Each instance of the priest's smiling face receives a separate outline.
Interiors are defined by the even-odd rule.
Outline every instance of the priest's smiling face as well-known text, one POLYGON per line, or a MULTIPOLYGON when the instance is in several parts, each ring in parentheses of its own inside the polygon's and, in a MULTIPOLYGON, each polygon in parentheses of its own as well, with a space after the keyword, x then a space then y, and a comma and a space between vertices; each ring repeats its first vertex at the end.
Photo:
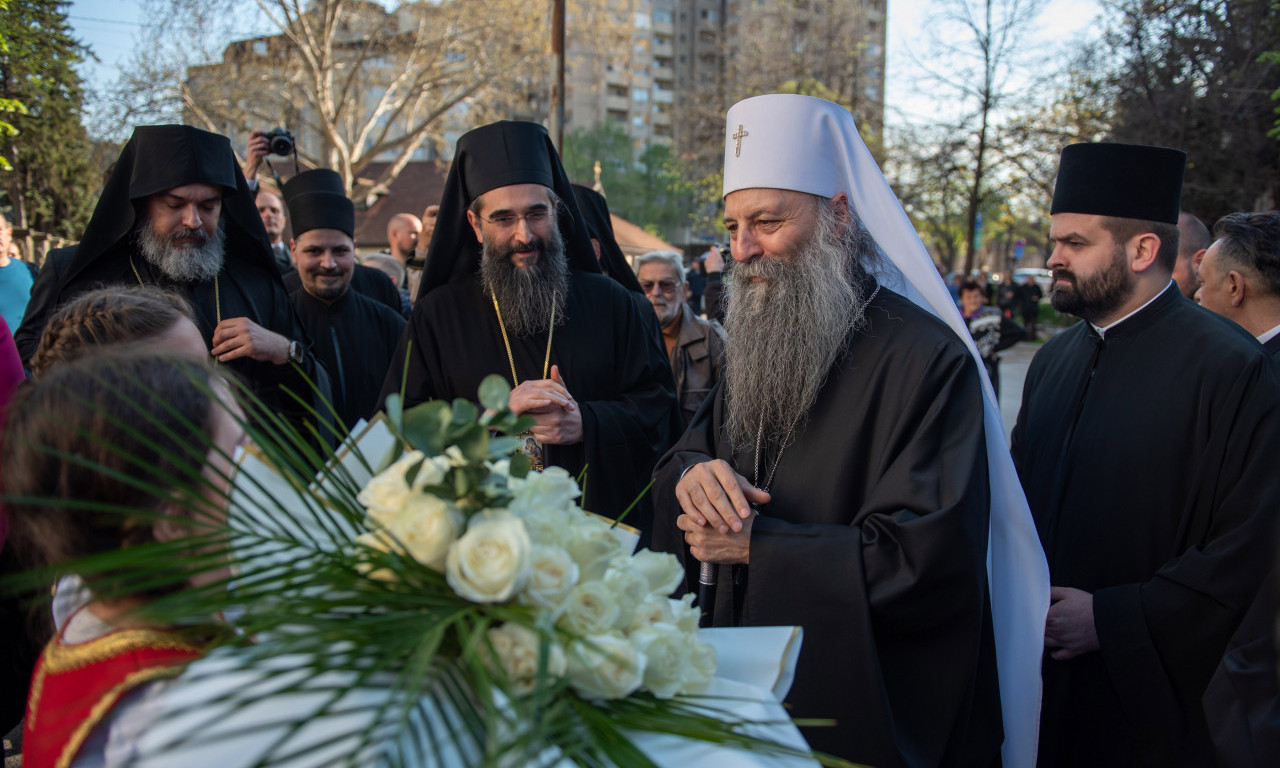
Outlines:
POLYGON ((733 258, 738 262, 751 262, 757 259, 779 259, 786 260, 802 246, 813 232, 817 217, 812 195, 788 190, 755 188, 734 191, 725 197, 724 223, 729 235, 733 258))
POLYGON ((1104 225, 1104 217, 1090 214, 1059 213, 1052 216, 1050 236, 1056 246, 1046 266, 1053 271, 1053 283, 1050 290, 1051 303, 1057 311, 1071 314, 1104 327, 1135 292, 1125 244, 1117 242, 1104 225))
POLYGON ((347 291, 356 264, 355 245, 352 237, 337 229, 321 228, 305 231, 291 242, 291 248, 303 288, 312 296, 322 301, 331 303, 339 298, 347 291))
POLYGON ((545 242, 555 225, 554 206, 547 187, 539 184, 517 184, 497 188, 482 194, 467 212, 467 217, 478 241, 485 244, 486 239, 499 249, 509 252, 512 264, 517 268, 526 269, 536 265, 541 251, 540 244, 545 242))

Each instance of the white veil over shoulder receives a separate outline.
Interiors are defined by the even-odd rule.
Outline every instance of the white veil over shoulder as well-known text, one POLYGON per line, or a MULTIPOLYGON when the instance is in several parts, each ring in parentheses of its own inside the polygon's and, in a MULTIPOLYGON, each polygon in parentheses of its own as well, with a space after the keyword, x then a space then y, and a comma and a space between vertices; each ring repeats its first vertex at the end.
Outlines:
MULTIPOLYGON (((774 94, 745 99, 728 110, 725 135, 724 194, 748 188, 788 189, 830 198, 845 192, 852 210, 887 256, 875 277, 948 324, 974 355, 979 372, 985 370, 971 337, 943 281, 906 214, 860 136, 850 111, 830 101, 793 94, 774 94)), ((997 400, 986 376, 982 374, 991 505, 987 566, 1005 736, 1002 752, 1003 764, 1012 768, 1032 767, 1036 762, 1044 627, 1049 601, 1049 570, 1006 443, 997 400)))

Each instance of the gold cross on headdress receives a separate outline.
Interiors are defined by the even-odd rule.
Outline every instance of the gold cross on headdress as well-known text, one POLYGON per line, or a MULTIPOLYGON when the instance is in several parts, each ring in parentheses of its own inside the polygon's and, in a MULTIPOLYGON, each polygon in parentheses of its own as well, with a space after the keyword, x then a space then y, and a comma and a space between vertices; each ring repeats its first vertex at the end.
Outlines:
POLYGON ((735 151, 735 157, 739 157, 743 138, 749 136, 749 133, 745 131, 742 125, 740 124, 736 133, 730 137, 736 140, 735 151))

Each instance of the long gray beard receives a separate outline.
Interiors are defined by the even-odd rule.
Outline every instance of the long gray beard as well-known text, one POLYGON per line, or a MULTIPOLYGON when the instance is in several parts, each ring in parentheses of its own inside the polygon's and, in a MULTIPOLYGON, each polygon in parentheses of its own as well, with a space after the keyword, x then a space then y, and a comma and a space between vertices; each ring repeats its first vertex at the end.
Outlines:
POLYGON ((822 206, 811 238, 783 259, 761 259, 732 266, 725 326, 728 342, 724 373, 728 439, 734 450, 753 449, 762 428, 763 442, 775 454, 792 441, 814 403, 831 368, 845 348, 853 332, 864 324, 865 297, 857 278, 879 257, 875 242, 859 223, 842 231, 828 205, 822 206), (766 283, 751 283, 754 277, 765 277, 766 283))
POLYGON ((180 229, 167 238, 157 235, 149 217, 138 229, 136 240, 139 249, 145 260, 170 279, 179 282, 198 282, 213 279, 222 269, 224 257, 225 235, 221 219, 214 235, 209 236, 201 229, 180 229), (187 237, 196 237, 200 241, 193 245, 179 245, 176 240, 187 237))
POLYGON ((568 285, 568 266, 563 240, 558 228, 553 224, 549 238, 545 241, 536 237, 529 243, 513 243, 506 249, 498 247, 486 236, 482 245, 481 277, 483 285, 497 299, 503 323, 509 334, 519 337, 526 337, 546 333, 550 327, 553 303, 556 326, 562 324, 565 318, 564 309, 568 285), (512 264, 511 254, 530 245, 538 250, 538 258, 532 267, 521 269, 512 264))

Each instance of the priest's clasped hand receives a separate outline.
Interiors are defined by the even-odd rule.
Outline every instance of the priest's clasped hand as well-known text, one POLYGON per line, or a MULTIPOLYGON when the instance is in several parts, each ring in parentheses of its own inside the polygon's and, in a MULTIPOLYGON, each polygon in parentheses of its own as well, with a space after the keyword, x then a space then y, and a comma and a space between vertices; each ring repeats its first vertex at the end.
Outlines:
POLYGON ((743 530, 744 520, 748 520, 753 513, 751 505, 768 503, 771 498, 768 493, 755 487, 723 460, 713 460, 694 465, 685 472, 676 486, 676 496, 684 512, 699 526, 712 526, 721 533, 743 530))
POLYGON ((290 341, 285 337, 264 328, 246 317, 226 318, 218 324, 213 334, 211 354, 220 362, 224 362, 245 357, 260 361, 282 365, 289 362, 290 341))
POLYGON ((536 422, 529 432, 542 444, 569 445, 582 442, 583 432, 581 412, 576 401, 568 391, 560 375, 558 367, 553 365, 550 370, 550 379, 524 381, 514 388, 509 397, 509 408, 514 414, 532 417, 536 422))
POLYGON ((698 524, 690 514, 683 514, 677 517, 676 524, 679 529, 685 532, 685 542, 689 545, 691 555, 700 562, 716 564, 749 564, 749 553, 752 524, 757 514, 753 509, 749 517, 742 521, 739 530, 723 532, 712 527, 698 524))
POLYGON ((1063 587, 1051 587, 1051 602, 1046 619, 1045 636, 1045 647, 1051 650, 1051 657, 1055 660, 1067 660, 1099 648, 1092 603, 1092 594, 1078 589, 1063 587))

